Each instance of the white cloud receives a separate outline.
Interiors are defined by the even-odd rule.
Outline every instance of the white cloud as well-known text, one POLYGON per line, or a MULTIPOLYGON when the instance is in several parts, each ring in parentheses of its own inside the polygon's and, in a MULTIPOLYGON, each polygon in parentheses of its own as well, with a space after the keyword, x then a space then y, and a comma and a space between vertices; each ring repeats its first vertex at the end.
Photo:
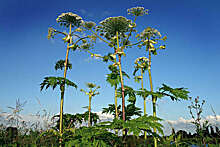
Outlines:
MULTIPOLYGON (((164 126, 164 131, 165 135, 170 135, 173 127, 175 131, 176 133, 179 130, 185 130, 187 132, 195 133, 195 129, 196 129, 195 125, 191 123, 194 120, 192 119, 185 119, 181 117, 177 120, 166 120, 162 122, 164 123, 162 123, 164 126)), ((215 115, 217 116, 208 115, 210 116, 207 116, 203 119, 200 121, 203 122, 207 119, 210 125, 220 127, 220 115, 215 115)))
POLYGON ((107 113, 102 113, 101 111, 99 112, 94 112, 97 113, 98 116, 99 114, 100 120, 105 121, 113 120, 114 118, 115 117, 111 114, 107 113))

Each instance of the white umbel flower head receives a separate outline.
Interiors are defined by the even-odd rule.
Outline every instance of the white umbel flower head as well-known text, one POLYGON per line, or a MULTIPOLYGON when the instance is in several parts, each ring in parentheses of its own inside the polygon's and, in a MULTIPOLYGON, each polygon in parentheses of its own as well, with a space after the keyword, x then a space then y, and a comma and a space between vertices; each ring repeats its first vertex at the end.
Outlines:
POLYGON ((71 12, 66 12, 68 13, 63 13, 57 17, 59 18, 56 19, 57 23, 59 23, 61 25, 68 27, 69 27, 70 24, 74 26, 78 27, 83 24, 83 21, 81 17, 76 14, 75 14, 71 12))
POLYGON ((146 9, 143 7, 134 7, 127 10, 127 11, 129 15, 138 16, 143 16, 145 13, 147 16, 148 12, 148 9, 146 9))

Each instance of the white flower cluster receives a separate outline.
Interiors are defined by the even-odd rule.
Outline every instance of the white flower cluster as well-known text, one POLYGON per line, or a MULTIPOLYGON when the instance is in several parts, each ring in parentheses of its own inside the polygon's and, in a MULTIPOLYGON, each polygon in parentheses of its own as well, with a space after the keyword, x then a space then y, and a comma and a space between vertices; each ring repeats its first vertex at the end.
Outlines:
POLYGON ((127 11, 129 15, 138 16, 143 16, 145 13, 147 15, 148 14, 148 10, 143 7, 134 7, 132 8, 127 10, 127 11))
POLYGON ((57 17, 59 18, 56 19, 57 22, 64 21, 62 20, 68 17, 73 17, 77 20, 82 20, 82 18, 76 14, 75 14, 71 12, 66 12, 68 13, 63 13, 57 17))
POLYGON ((109 17, 99 23, 103 26, 99 26, 98 28, 100 28, 104 31, 113 31, 117 30, 119 32, 127 32, 129 28, 129 25, 133 24, 132 23, 132 21, 122 16, 117 16, 119 17, 109 17))
POLYGON ((99 23, 102 24, 102 25, 108 23, 108 22, 117 21, 126 21, 124 22, 128 21, 129 21, 129 20, 122 16, 117 16, 119 17, 109 17, 99 23))
POLYGON ((78 27, 84 23, 84 22, 81 17, 76 14, 72 13, 73 12, 70 12, 66 13, 62 13, 61 16, 60 14, 56 20, 58 24, 59 22, 61 26, 64 26, 69 27, 70 23, 71 24, 74 26, 78 27))
POLYGON ((149 59, 146 57, 140 57, 135 60, 135 64, 136 64, 138 68, 143 68, 148 65, 148 63, 149 59))

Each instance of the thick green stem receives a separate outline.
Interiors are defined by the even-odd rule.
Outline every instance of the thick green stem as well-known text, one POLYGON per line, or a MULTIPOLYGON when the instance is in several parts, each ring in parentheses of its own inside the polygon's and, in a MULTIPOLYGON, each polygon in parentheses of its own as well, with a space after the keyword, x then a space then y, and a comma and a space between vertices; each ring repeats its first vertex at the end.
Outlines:
MULTIPOLYGON (((142 90, 144 90, 143 81, 143 68, 141 68, 141 86, 142 90)), ((146 115, 146 98, 144 96, 144 115, 146 115)), ((148 132, 144 131, 144 139, 147 139, 147 133, 148 132)))
POLYGON ((119 65, 120 77, 121 85, 122 99, 122 111, 123 119, 125 122, 125 101, 124 90, 124 86, 122 73, 121 60, 121 55, 119 55, 119 65))
MULTIPOLYGON (((153 91, 153 86, 151 72, 151 61, 152 63, 151 58, 151 54, 149 46, 149 40, 148 38, 148 43, 147 50, 149 53, 149 60, 148 71, 149 75, 150 87, 152 93, 153 91)), ((156 117, 156 97, 152 96, 153 111, 153 116, 156 117)), ((158 139, 154 138, 154 147, 157 147, 157 140, 158 139)), ((153 128, 154 132, 155 134, 156 132, 156 128, 153 128)))
MULTIPOLYGON (((143 81, 143 68, 141 68, 141 86, 142 90, 144 90, 143 81)), ((146 98, 144 96, 144 115, 146 115, 146 98)))
MULTIPOLYGON (((59 141, 61 147, 62 141, 63 125, 63 108, 64 98, 65 86, 65 82, 64 80, 63 85, 61 85, 61 94, 60 109, 60 122, 59 129, 60 139, 59 141)), ((66 79, 67 69, 67 65, 69 50, 69 46, 72 42, 72 37, 70 40, 70 43, 67 44, 67 49, 66 53, 65 62, 64 67, 65 65, 64 70, 64 79, 66 79)), ((69 34, 71 34, 71 25, 70 23, 70 29, 69 27, 70 31, 69 29, 69 34)))
POLYGON ((88 109, 89 113, 88 122, 88 127, 92 126, 91 125, 91 100, 92 96, 89 96, 89 105, 88 109))
MULTIPOLYGON (((121 85, 122 99, 122 111, 123 121, 125 121, 125 103, 124 90, 123 75, 122 74, 121 59, 121 54, 118 54, 119 60, 119 64, 118 62, 119 66, 120 76, 121 85)), ((120 52, 124 52, 122 50, 121 51, 119 45, 118 32, 116 32, 117 40, 117 46, 118 52, 120 49, 120 52)))
POLYGON ((117 85, 115 85, 115 115, 116 119, 118 119, 118 115, 117 104, 117 85))

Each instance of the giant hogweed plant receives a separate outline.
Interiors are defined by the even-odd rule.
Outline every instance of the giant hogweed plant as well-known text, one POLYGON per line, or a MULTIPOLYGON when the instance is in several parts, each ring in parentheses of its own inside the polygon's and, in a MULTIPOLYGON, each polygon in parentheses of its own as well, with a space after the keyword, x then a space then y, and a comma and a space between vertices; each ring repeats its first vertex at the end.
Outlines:
MULTIPOLYGON (((157 55, 158 43, 160 49, 165 49, 165 45, 160 45, 161 43, 161 41, 165 41, 166 39, 166 35, 163 39, 159 31, 153 28, 149 27, 148 27, 145 29, 139 34, 136 35, 137 40, 142 42, 138 44, 138 47, 144 47, 146 48, 146 52, 148 52, 148 68, 147 66, 149 76, 150 86, 150 91, 153 92, 153 85, 151 71, 151 63, 152 61, 151 56, 152 52, 154 55, 157 55)), ((156 100, 157 98, 152 96, 153 112, 153 116, 157 117, 156 116, 156 100)), ((157 146, 157 143, 155 138, 155 146, 157 146)), ((156 132, 155 128, 154 131, 155 132, 156 132)))
MULTIPOLYGON (((112 48, 114 53, 110 54, 107 55, 109 56, 104 56, 104 60, 108 61, 109 58, 113 58, 113 65, 119 68, 122 97, 122 108, 123 120, 125 121, 126 116, 125 115, 125 102, 124 89, 124 85, 122 69, 122 56, 125 56, 124 48, 125 49, 129 46, 133 46, 133 45, 129 39, 134 31, 135 32, 136 32, 135 27, 136 27, 136 23, 135 23, 138 16, 142 16, 149 13, 146 12, 149 10, 146 10, 142 7, 137 7, 129 9, 128 10, 128 14, 130 14, 134 17, 134 21, 133 21, 122 16, 114 17, 110 17, 100 22, 98 26, 94 27, 94 24, 93 27, 88 28, 93 34, 96 38, 98 38, 112 48)), ((100 57, 100 56, 96 54, 92 54, 92 56, 96 56, 100 57)))
MULTIPOLYGON (((162 37, 161 33, 157 30, 153 28, 149 27, 148 27, 145 29, 139 34, 137 34, 136 38, 139 40, 141 40, 141 43, 137 46, 140 47, 145 47, 147 54, 148 52, 148 57, 145 58, 149 61, 146 63, 148 63, 147 67, 149 76, 150 86, 150 91, 153 92, 153 85, 151 71, 151 65, 152 60, 151 55, 157 55, 157 50, 160 49, 165 49, 165 45, 161 45, 166 39, 167 38, 166 36, 162 38, 162 37)), ((153 116, 156 116, 156 97, 152 97, 153 109, 153 116)))
POLYGON ((61 94, 60 107, 60 123, 59 132, 61 137, 62 135, 63 125, 62 120, 63 122, 63 105, 64 99, 65 85, 71 86, 77 88, 77 85, 66 78, 67 72, 67 70, 72 68, 72 65, 69 63, 68 58, 70 49, 74 51, 80 49, 88 50, 91 46, 91 43, 87 43, 89 42, 87 41, 89 37, 84 35, 83 33, 84 29, 83 30, 82 26, 84 22, 81 17, 71 12, 67 12, 69 13, 64 13, 60 14, 56 20, 59 25, 65 28, 64 29, 64 31, 60 31, 51 27, 48 30, 48 39, 55 38, 56 35, 60 35, 63 36, 62 40, 67 44, 65 60, 60 60, 56 63, 55 68, 56 70, 60 69, 64 69, 64 73, 63 77, 45 77, 43 82, 41 84, 41 91, 45 86, 46 90, 48 87, 52 87, 54 89, 58 84, 60 87, 61 94), (68 29, 66 33, 65 29, 68 29))
MULTIPOLYGON (((81 18, 77 15, 68 13, 62 15, 58 17, 57 21, 62 25, 66 27, 70 30, 69 33, 61 32, 56 30, 52 28, 49 28, 49 33, 48 38, 53 38, 56 34, 60 34, 64 35, 63 41, 67 43, 67 47, 66 60, 57 63, 65 66, 57 66, 57 68, 64 67, 64 77, 58 77, 58 81, 56 77, 49 78, 51 77, 46 77, 42 85, 42 90, 46 85, 46 88, 50 87, 55 88, 58 83, 60 85, 61 93, 61 103, 63 103, 64 89, 66 84, 74 87, 74 83, 66 79, 66 72, 69 66, 70 70, 71 65, 68 66, 68 55, 69 49, 75 50, 80 48, 87 49, 92 45, 86 42, 86 38, 94 41, 98 38, 112 48, 114 52, 102 57, 102 55, 94 54, 87 50, 91 55, 93 57, 101 57, 105 62, 109 61, 113 62, 112 66, 118 69, 120 77, 120 83, 121 85, 119 94, 122 99, 122 109, 121 116, 124 123, 130 119, 126 119, 126 114, 128 117, 129 112, 126 112, 125 100, 126 92, 130 91, 126 94, 129 95, 128 101, 131 103, 127 106, 131 106, 132 110, 138 110, 134 107, 136 99, 134 90, 130 89, 131 88, 125 86, 123 81, 122 62, 122 56, 126 55, 124 51, 129 47, 136 45, 139 47, 145 47, 148 54, 148 59, 146 56, 145 64, 148 64, 143 69, 148 71, 150 84, 150 92, 143 87, 136 93, 145 99, 149 96, 152 96, 153 108, 153 117, 151 127, 155 129, 152 133, 156 134, 156 128, 153 124, 157 124, 156 113, 156 102, 157 98, 161 98, 165 96, 169 96, 172 100, 187 99, 188 93, 184 88, 172 88, 164 84, 157 92, 153 92, 153 88, 151 72, 151 54, 157 55, 157 49, 165 49, 165 45, 160 43, 166 40, 166 36, 162 38, 162 36, 158 30, 148 27, 142 32, 136 36, 139 42, 135 43, 131 43, 131 37, 134 32, 136 32, 136 21, 137 17, 147 14, 147 10, 142 7, 137 7, 128 9, 128 13, 134 16, 134 21, 128 19, 122 16, 114 17, 110 17, 100 22, 98 26, 93 22, 83 22, 81 18), (92 32, 92 35, 84 36, 76 35, 76 33, 81 33, 85 30, 88 30, 92 32), (78 27, 73 31, 73 34, 71 30, 72 26, 78 27), (67 22, 71 22, 74 20, 75 23, 71 23, 70 25, 66 24, 67 22), (73 36, 78 39, 73 40, 73 36), (70 17, 65 15, 71 15, 70 17)), ((113 108, 117 111, 120 106, 115 105, 113 108)), ((60 123, 60 133, 62 136, 62 123, 60 123)), ((155 137, 155 146, 157 146, 157 141, 155 137)), ((142 69, 143 68, 138 67, 134 70, 142 69)), ((62 122, 62 119, 59 120, 62 122)), ((136 79, 138 80, 138 76, 136 79)), ((143 74, 142 79, 143 81, 143 74)))
MULTIPOLYGON (((135 67, 134 67, 135 69, 133 73, 135 81, 136 82, 138 82, 138 84, 141 80, 141 89, 144 90, 144 83, 143 78, 144 74, 148 67, 148 58, 144 57, 140 57, 136 59, 135 62, 135 67), (140 69, 141 74, 140 76, 136 76, 137 71, 139 71, 140 69)), ((144 101, 144 115, 146 115, 146 97, 143 97, 144 101)), ((147 136, 146 132, 144 132, 144 133, 144 137, 146 140, 147 136)))

